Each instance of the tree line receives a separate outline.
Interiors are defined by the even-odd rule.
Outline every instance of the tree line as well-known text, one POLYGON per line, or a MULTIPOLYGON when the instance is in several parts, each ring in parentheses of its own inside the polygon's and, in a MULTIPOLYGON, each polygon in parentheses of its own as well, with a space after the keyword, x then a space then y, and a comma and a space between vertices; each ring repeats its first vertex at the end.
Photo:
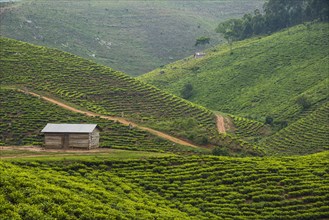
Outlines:
POLYGON ((329 21, 329 0, 268 0, 263 6, 263 13, 258 9, 255 10, 253 14, 249 13, 244 15, 241 19, 231 19, 224 22, 220 23, 216 29, 217 32, 223 34, 224 38, 230 43, 236 40, 242 40, 257 35, 269 34, 294 25, 300 24, 304 22, 317 20, 318 21, 329 21))

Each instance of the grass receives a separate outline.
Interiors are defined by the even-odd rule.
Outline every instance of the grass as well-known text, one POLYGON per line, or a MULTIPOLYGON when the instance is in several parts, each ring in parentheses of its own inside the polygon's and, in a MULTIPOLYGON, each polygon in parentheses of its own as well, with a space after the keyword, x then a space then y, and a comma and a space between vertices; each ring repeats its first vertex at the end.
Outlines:
POLYGON ((103 151, 103 149, 99 149, 99 152, 95 151, 91 152, 83 152, 79 151, 73 152, 72 151, 68 152, 63 151, 55 152, 42 151, 40 152, 31 151, 27 150, 16 149, 12 150, 1 150, 1 160, 12 161, 21 161, 19 162, 26 161, 63 161, 67 160, 72 161, 83 161, 88 162, 86 161, 103 160, 122 160, 141 159, 145 159, 151 157, 162 157, 171 156, 174 154, 166 153, 152 152, 142 151, 138 151, 124 150, 114 149, 103 151))
POLYGON ((149 155, 145 156, 143 152, 138 152, 142 157, 138 159, 128 159, 136 153, 131 151, 129 157, 123 152, 122 156, 117 157, 115 152, 112 158, 100 157, 50 158, 20 159, 0 161, 1 186, 0 195, 1 206, 0 213, 1 219, 32 219, 59 218, 82 219, 109 219, 113 218, 130 219, 168 219, 172 218, 185 219, 314 219, 326 219, 329 215, 329 197, 328 178, 329 156, 327 152, 304 156, 252 158, 242 158, 203 156, 175 156, 149 155))
POLYGON ((50 0, 40 1, 32 0, 13 3, 1 3, 2 10, 1 17, 1 35, 36 44, 60 49, 111 67, 135 76, 149 71, 160 66, 190 55, 201 48, 194 48, 195 39, 205 35, 211 37, 211 44, 205 47, 215 45, 221 41, 221 37, 214 31, 219 22, 229 18, 240 17, 244 14, 262 6, 264 0, 247 0, 239 2, 233 0, 225 1, 221 0, 200 2, 196 1, 187 2, 183 1, 101 1, 97 0, 87 1, 63 1, 59 4, 50 0))
POLYGON ((14 149, 12 150, 1 150, 0 157, 2 159, 6 159, 3 157, 21 157, 28 156, 43 155, 47 155, 47 153, 45 152, 37 152, 26 150, 18 149, 14 149))
POLYGON ((193 87, 193 95, 189 100, 204 106, 210 109, 228 113, 264 122, 266 116, 270 116, 277 122, 293 122, 302 116, 300 106, 295 103, 299 96, 304 95, 310 100, 313 110, 328 100, 328 50, 323 48, 328 48, 329 30, 328 23, 314 23, 316 24, 301 25, 267 36, 258 37, 238 42, 234 42, 232 55, 228 45, 217 46, 207 51, 207 55, 201 59, 193 59, 192 57, 170 64, 139 77, 142 80, 174 94, 179 95, 184 85, 190 83, 193 87))

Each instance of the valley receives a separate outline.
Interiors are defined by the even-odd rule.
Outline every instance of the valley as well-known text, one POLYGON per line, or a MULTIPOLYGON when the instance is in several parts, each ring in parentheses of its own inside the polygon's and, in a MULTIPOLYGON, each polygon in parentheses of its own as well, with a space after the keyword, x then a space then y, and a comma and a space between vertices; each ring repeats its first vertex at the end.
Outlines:
POLYGON ((114 68, 134 76, 150 71, 160 66, 188 56, 204 47, 194 47, 196 39, 203 36, 211 37, 210 45, 203 45, 208 48, 222 41, 221 37, 214 30, 218 23, 228 18, 241 16, 247 11, 251 12, 256 8, 260 8, 265 0, 245 0, 241 2, 231 0, 203 1, 205 2, 193 1, 115 1, 111 0, 105 1, 94 0, 90 1, 63 1, 59 3, 49 0, 44 1, 31 0, 12 3, 1 3, 1 35, 7 37, 39 45, 60 49, 114 68))
POLYGON ((279 1, 275 0, 239 1, 227 0, 205 1, 79 1, 22 0, 13 2, 0 1, 1 32, 0 39, 0 220, 77 219, 130 219, 177 219, 214 220, 229 219, 308 220, 329 218, 329 49, 329 7, 324 0, 279 1), (63 127, 45 132, 40 130, 47 124, 74 124, 75 129, 69 131, 63 127), (88 126, 94 129, 83 130, 88 126))
POLYGON ((328 96, 328 61, 328 51, 321 48, 328 48, 328 23, 301 25, 268 36, 258 37, 233 43, 232 55, 228 45, 220 45, 207 51, 206 56, 200 59, 189 57, 155 70, 138 78, 144 81, 179 96, 185 84, 190 83, 193 88, 193 94, 188 100, 195 102, 210 109, 253 119, 264 122, 266 116, 271 116, 276 121, 285 121, 290 122, 299 118, 301 114, 301 107, 296 102, 297 98, 305 96, 312 105, 318 107, 326 101, 328 96), (164 74, 159 74, 161 70, 164 74))

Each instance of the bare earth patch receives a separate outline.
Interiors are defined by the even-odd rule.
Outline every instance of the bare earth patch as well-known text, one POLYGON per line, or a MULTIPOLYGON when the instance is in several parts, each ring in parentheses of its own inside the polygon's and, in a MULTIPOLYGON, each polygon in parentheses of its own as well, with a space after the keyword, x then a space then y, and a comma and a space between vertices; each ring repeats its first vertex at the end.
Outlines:
POLYGON ((216 120, 217 128, 219 133, 226 133, 225 125, 224 121, 224 117, 218 114, 216 116, 216 120))

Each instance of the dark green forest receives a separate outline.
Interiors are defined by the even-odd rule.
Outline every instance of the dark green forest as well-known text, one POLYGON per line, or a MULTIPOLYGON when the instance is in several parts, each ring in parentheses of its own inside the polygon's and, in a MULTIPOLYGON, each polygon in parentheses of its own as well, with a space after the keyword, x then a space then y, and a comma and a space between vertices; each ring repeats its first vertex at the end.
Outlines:
POLYGON ((241 19, 230 19, 219 24, 216 31, 222 34, 229 42, 237 40, 242 40, 257 35, 269 34, 279 30, 309 21, 329 21, 329 0, 268 0, 263 6, 263 13, 258 9, 255 10, 253 14, 249 13, 245 14, 241 19))

